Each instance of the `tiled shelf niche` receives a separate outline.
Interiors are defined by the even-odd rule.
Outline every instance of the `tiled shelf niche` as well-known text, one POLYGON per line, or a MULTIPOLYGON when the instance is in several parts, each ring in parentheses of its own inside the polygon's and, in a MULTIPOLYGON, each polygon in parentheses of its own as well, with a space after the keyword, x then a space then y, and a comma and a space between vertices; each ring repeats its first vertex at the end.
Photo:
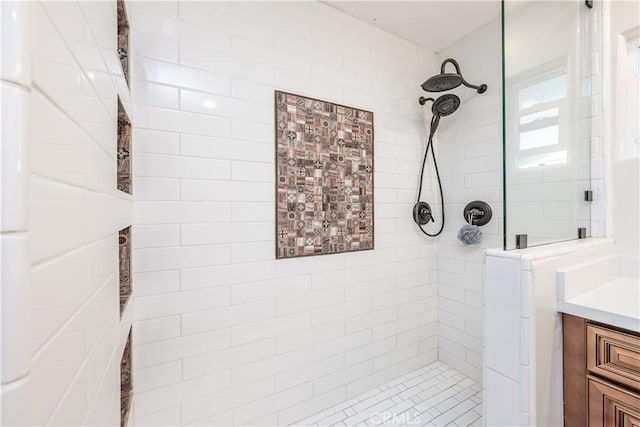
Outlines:
POLYGON ((117 20, 118 38, 117 43, 118 55, 122 68, 125 79, 128 86, 130 81, 129 70, 129 25, 125 7, 124 0, 117 0, 117 20))
POLYGON ((130 328, 120 365, 121 412, 120 423, 122 427, 126 426, 130 412, 133 393, 132 382, 132 360, 131 351, 132 347, 131 342, 131 330, 130 328))
POLYGON ((131 141, 132 127, 128 116, 121 102, 120 98, 118 98, 117 148, 117 189, 126 193, 132 194, 131 154, 131 141))
POLYGON ((119 231, 119 287, 120 309, 120 316, 122 316, 125 308, 130 298, 132 292, 131 281, 131 228, 130 226, 119 231))

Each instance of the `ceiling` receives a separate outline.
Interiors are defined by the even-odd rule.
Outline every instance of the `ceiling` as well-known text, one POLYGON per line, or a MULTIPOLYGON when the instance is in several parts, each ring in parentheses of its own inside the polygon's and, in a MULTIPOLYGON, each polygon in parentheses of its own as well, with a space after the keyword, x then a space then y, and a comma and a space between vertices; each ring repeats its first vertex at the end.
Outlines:
POLYGON ((375 1, 321 0, 327 4, 359 19, 437 53, 500 15, 500 0, 491 0, 461 1, 455 0, 389 1, 375 1))

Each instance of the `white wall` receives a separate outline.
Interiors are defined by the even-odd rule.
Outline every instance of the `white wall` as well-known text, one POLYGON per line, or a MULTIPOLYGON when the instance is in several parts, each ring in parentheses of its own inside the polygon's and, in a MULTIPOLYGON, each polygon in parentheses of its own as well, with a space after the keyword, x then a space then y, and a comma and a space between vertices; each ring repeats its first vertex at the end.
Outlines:
POLYGON ((419 83, 436 72, 435 55, 316 2, 233 3, 138 2, 133 9, 133 36, 137 51, 133 59, 135 116, 135 181, 136 185, 134 255, 136 318, 134 334, 136 421, 138 425, 194 423, 212 425, 246 424, 287 425, 437 359, 435 264, 435 241, 423 238, 411 220, 423 141, 419 83), (273 115, 274 88, 372 110, 375 118, 375 251, 274 261, 274 164, 273 115), (215 101, 216 108, 203 107, 204 101, 215 101))
POLYGON ((14 200, 3 199, 2 272, 3 321, 2 340, 2 425, 117 425, 120 420, 119 362, 132 316, 131 306, 120 321, 118 291, 118 230, 131 223, 132 199, 116 191, 116 92, 128 103, 129 97, 116 54, 116 2, 23 2, 13 12, 11 3, 2 2, 2 157, 21 141, 4 132, 12 126, 23 126, 30 147, 17 165, 25 176, 25 183, 6 191, 11 171, 2 163, 3 195, 14 196, 14 200), (25 207, 19 214, 22 233, 6 233, 4 220, 13 216, 21 198, 25 207), (21 302, 11 290, 19 286, 24 290, 20 313, 5 311, 5 302, 14 307, 21 302), (24 36, 23 43, 16 43, 12 29, 24 36), (23 362, 18 369, 6 360, 23 362), (9 94, 13 91, 21 94, 18 101, 9 94), (15 272, 22 264, 23 272, 15 272))
POLYGON ((613 201, 612 207, 613 227, 613 235, 620 253, 638 257, 640 253, 640 159, 635 159, 617 160, 612 175, 613 190, 611 194, 613 201))
MULTIPOLYGON (((438 239, 438 279, 439 357, 441 361, 471 377, 478 382, 482 382, 483 300, 483 249, 502 246, 502 184, 501 83, 501 39, 500 20, 496 19, 438 54, 439 63, 450 57, 458 61, 466 80, 477 85, 484 83, 488 85, 488 89, 483 95, 464 87, 455 90, 462 100, 461 106, 453 115, 442 118, 437 135, 436 145, 438 152, 439 169, 442 176, 447 219, 444 232, 438 239), (466 204, 475 200, 483 200, 491 206, 494 218, 486 225, 481 227, 483 239, 479 245, 465 246, 457 240, 458 230, 464 225, 463 210, 466 204)), ((499 3, 495 2, 496 14, 499 14, 499 3)))
POLYGON ((603 156, 606 161, 604 184, 609 195, 607 208, 608 214, 607 234, 615 239, 618 249, 622 253, 638 256, 640 252, 640 222, 638 218, 640 214, 640 159, 633 151, 633 137, 631 129, 640 129, 640 120, 636 116, 634 121, 628 122, 633 116, 629 114, 626 96, 632 96, 629 68, 637 58, 627 58, 627 45, 630 40, 638 36, 638 15, 640 7, 637 2, 627 1, 605 2, 603 13, 603 37, 604 49, 602 62, 605 91, 612 95, 603 105, 605 143, 603 156))

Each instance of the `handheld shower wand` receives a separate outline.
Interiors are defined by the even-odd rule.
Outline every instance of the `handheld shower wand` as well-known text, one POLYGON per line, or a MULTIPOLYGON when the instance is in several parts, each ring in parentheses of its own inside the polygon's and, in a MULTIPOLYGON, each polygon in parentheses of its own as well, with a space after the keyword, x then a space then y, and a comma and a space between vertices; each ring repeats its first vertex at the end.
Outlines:
POLYGON ((417 202, 414 206, 413 213, 414 220, 424 234, 430 237, 435 237, 442 233, 445 224, 444 203, 442 184, 435 155, 435 151, 433 147, 433 139, 441 118, 449 115, 456 111, 460 104, 460 98, 454 94, 445 94, 434 100, 433 98, 420 98, 420 104, 423 105, 428 101, 432 101, 432 111, 433 115, 431 120, 429 137, 422 163, 420 179, 417 198, 417 202), (440 228, 437 233, 433 234, 426 231, 422 226, 435 221, 433 215, 431 208, 428 203, 420 201, 422 190, 425 167, 429 151, 431 151, 435 171, 437 179, 442 208, 442 219, 440 228))

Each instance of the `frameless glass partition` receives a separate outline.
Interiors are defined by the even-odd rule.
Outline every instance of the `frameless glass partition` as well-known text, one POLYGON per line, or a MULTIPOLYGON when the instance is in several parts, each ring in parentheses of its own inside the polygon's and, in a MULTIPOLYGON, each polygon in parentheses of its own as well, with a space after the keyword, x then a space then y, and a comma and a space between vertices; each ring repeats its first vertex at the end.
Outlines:
POLYGON ((516 249, 518 234, 521 246, 531 246, 578 238, 580 229, 581 236, 589 235, 590 213, 590 176, 592 93, 590 74, 590 38, 580 30, 585 14, 590 12, 582 1, 534 1, 503 2, 503 74, 504 118, 505 236, 504 249, 516 249))

